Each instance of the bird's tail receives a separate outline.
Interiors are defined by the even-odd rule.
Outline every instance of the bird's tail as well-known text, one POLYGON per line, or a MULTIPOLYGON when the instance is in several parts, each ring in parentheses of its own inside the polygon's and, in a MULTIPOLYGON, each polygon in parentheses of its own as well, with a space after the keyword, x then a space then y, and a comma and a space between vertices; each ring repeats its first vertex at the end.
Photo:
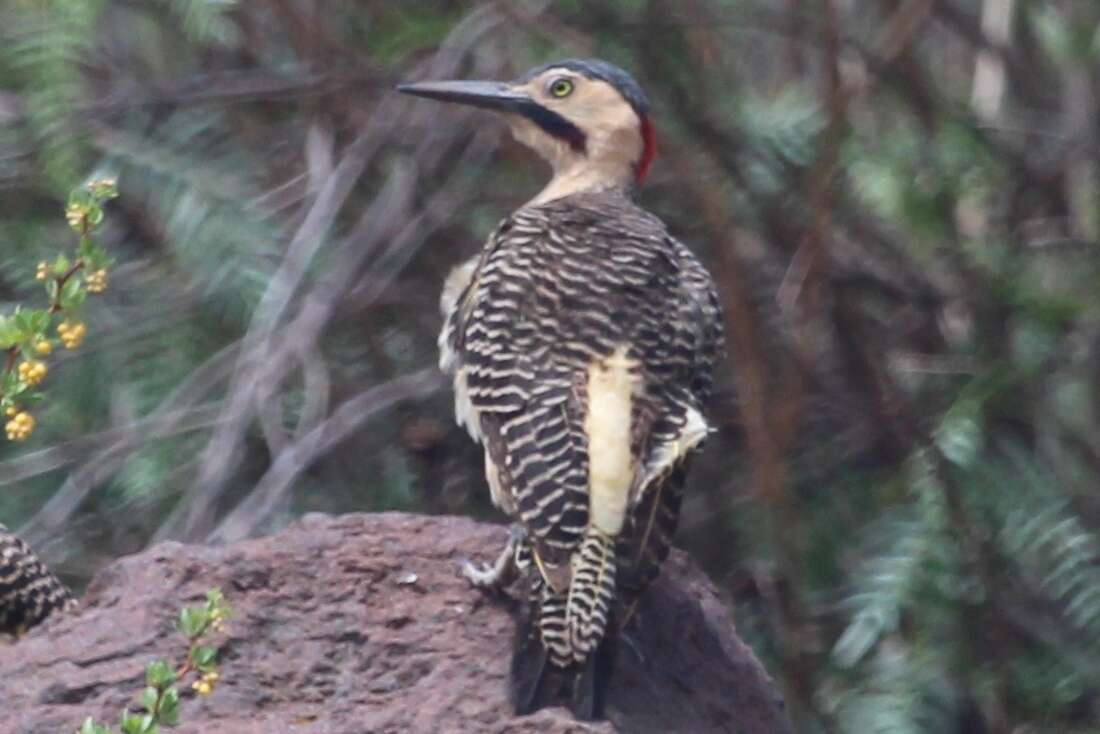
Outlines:
POLYGON ((572 571, 565 612, 566 631, 568 636, 568 647, 575 661, 579 663, 588 658, 596 649, 604 636, 614 606, 616 561, 614 539, 593 527, 589 527, 579 548, 572 558, 572 571))
POLYGON ((583 721, 601 718, 607 686, 614 664, 616 648, 613 618, 615 587, 615 540, 590 527, 571 562, 572 570, 569 588, 565 594, 555 592, 537 573, 533 584, 529 614, 519 627, 512 667, 512 698, 517 714, 529 713, 550 704, 569 690, 574 715, 583 721))

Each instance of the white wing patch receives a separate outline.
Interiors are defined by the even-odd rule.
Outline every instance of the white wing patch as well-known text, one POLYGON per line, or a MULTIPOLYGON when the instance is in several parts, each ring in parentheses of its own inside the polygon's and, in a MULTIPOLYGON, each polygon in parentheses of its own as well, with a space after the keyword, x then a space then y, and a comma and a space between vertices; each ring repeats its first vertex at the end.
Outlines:
POLYGON ((665 474, 684 456, 699 445, 711 430, 703 416, 697 409, 687 405, 684 426, 674 440, 663 442, 654 447, 646 464, 635 496, 635 500, 641 497, 653 481, 665 474))

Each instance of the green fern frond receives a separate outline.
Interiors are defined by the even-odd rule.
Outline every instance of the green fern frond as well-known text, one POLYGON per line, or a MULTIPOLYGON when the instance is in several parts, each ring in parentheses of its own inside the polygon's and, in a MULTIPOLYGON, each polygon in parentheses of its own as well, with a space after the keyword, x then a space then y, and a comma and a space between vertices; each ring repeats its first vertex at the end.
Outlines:
POLYGON ((243 172, 263 172, 263 166, 244 151, 227 144, 227 134, 218 116, 184 111, 159 124, 154 136, 133 131, 117 134, 102 144, 135 192, 141 192, 162 226, 184 280, 177 285, 183 290, 198 287, 205 301, 217 306, 222 313, 243 326, 266 287, 275 265, 282 233, 264 211, 246 205, 262 193, 259 183, 243 172))
POLYGON ((918 593, 929 591, 937 597, 955 600, 973 595, 972 583, 960 566, 958 549, 949 532, 943 491, 925 453, 920 451, 909 460, 908 483, 915 500, 890 514, 871 526, 866 534, 868 550, 855 580, 857 592, 847 600, 846 606, 854 611, 851 621, 834 646, 832 658, 840 667, 850 667, 859 662, 880 638, 897 630, 902 611, 915 600, 918 593))
POLYGON ((835 644, 832 653, 834 661, 842 667, 851 667, 860 661, 881 637, 897 629, 903 607, 908 603, 919 583, 921 571, 928 558, 930 547, 931 529, 924 516, 907 511, 882 521, 872 532, 873 536, 892 539, 881 553, 874 553, 865 561, 857 578, 858 591, 847 600, 846 606, 854 610, 852 620, 835 644))
POLYGON ((927 650, 904 644, 886 644, 874 656, 860 681, 840 702, 837 708, 837 731, 852 734, 878 733, 883 734, 925 734, 954 730, 960 705, 956 694, 948 681, 950 676, 946 661, 937 649, 927 650))
POLYGON ((1066 619, 1078 629, 1091 635, 1093 640, 1100 631, 1100 544, 1095 534, 1074 515, 1065 501, 1044 498, 1043 504, 1034 502, 1011 511, 1006 518, 998 538, 1010 559, 1019 564, 1041 593, 1061 605, 1066 619))
POLYGON ((104 4, 99 0, 72 0, 67 2, 47 2, 21 8, 9 18, 15 27, 11 32, 12 41, 0 44, 0 61, 15 72, 22 82, 24 103, 29 129, 40 147, 39 155, 46 178, 55 189, 65 190, 77 179, 81 171, 82 143, 74 125, 74 118, 86 97, 86 83, 80 66, 91 57, 94 46, 95 28, 104 4))
POLYGON ((855 734, 924 734, 925 730, 919 726, 914 713, 915 704, 913 694, 901 691, 871 693, 855 696, 842 707, 838 730, 855 734))

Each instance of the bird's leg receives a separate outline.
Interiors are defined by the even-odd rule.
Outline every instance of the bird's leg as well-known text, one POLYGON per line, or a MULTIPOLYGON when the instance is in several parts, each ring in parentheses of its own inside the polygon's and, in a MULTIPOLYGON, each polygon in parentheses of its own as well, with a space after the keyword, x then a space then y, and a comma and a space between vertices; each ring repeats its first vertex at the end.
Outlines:
POLYGON ((512 526, 508 542, 493 564, 476 564, 468 560, 462 564, 462 574, 474 587, 483 588, 500 589, 510 584, 516 577, 521 565, 525 565, 523 559, 529 557, 529 551, 526 547, 526 531, 517 524, 512 526))
POLYGON ((641 614, 638 608, 640 600, 640 596, 632 601, 623 617, 623 621, 619 629, 619 638, 634 654, 642 665, 646 664, 646 658, 642 651, 641 646, 639 642, 630 631, 631 627, 636 629, 640 626, 641 614))
POLYGON ((620 626, 621 629, 625 629, 635 618, 635 616, 638 612, 638 608, 640 600, 640 596, 636 596, 631 602, 622 618, 620 626))
POLYGON ((646 665, 646 658, 642 650, 641 645, 635 637, 628 631, 624 629, 619 632, 619 641, 626 645, 637 658, 640 663, 646 665))

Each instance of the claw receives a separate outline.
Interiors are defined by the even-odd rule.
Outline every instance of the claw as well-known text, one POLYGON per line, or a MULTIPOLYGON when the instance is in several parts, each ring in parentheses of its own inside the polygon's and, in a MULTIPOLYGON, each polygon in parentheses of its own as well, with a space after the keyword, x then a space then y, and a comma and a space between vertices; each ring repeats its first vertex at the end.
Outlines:
POLYGON ((499 588, 499 578, 500 574, 495 567, 488 564, 479 563, 475 563, 469 560, 464 560, 461 566, 461 574, 474 586, 480 588, 499 588))
POLYGON ((493 564, 479 564, 468 560, 464 560, 461 567, 461 573, 472 585, 478 588, 498 590, 510 584, 514 579, 519 569, 517 561, 518 551, 525 541, 526 533, 518 523, 510 528, 509 539, 501 553, 493 564))

